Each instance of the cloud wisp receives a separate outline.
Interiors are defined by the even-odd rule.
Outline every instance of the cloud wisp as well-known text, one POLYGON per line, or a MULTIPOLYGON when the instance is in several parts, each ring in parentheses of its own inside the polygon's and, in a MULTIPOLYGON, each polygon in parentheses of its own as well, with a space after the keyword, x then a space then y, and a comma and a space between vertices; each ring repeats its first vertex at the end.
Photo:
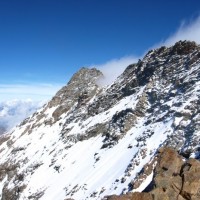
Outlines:
POLYGON ((160 45, 170 46, 177 42, 178 41, 183 40, 187 40, 194 41, 199 44, 200 44, 200 16, 194 20, 188 21, 190 22, 184 21, 183 21, 177 31, 166 39, 166 40, 155 46, 159 47, 160 45))
POLYGON ((139 60, 138 59, 144 56, 148 50, 158 48, 163 45, 168 47, 175 44, 177 42, 181 40, 187 40, 194 41, 199 44, 200 44, 200 16, 195 19, 196 20, 187 21, 183 21, 180 26, 175 33, 168 37, 167 39, 156 44, 151 48, 145 50, 143 56, 138 57, 134 56, 130 56, 124 57, 118 59, 114 59, 103 64, 92 66, 90 67, 95 67, 99 69, 104 75, 104 78, 100 79, 98 82, 99 85, 102 86, 108 85, 112 83, 125 69, 128 65, 135 63, 139 60))
POLYGON ((139 58, 138 58, 134 56, 126 56, 128 57, 123 57, 119 59, 114 59, 103 64, 92 66, 90 67, 95 67, 101 71, 103 73, 104 77, 99 80, 98 83, 101 86, 103 86, 111 84, 118 76, 122 74, 126 67, 129 65, 137 62, 139 58))

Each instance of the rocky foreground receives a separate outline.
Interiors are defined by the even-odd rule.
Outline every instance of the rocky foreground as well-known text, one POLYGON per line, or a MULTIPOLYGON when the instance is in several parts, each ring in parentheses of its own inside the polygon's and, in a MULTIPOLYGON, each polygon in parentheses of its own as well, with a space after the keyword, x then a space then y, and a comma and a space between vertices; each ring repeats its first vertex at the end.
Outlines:
POLYGON ((129 194, 119 196, 115 195, 104 198, 104 200, 200 200, 200 162, 194 158, 187 159, 180 155, 174 150, 169 148, 161 148, 159 151, 158 157, 154 159, 158 162, 154 171, 154 176, 152 181, 149 186, 144 190, 147 192, 138 193, 140 192, 132 193, 127 193, 129 194))

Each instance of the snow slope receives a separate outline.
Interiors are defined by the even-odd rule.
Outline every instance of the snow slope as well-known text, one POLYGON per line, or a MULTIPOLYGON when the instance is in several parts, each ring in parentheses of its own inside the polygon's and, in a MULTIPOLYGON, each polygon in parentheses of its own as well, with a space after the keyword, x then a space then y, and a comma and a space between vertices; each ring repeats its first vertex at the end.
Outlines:
POLYGON ((151 51, 139 63, 128 66, 122 75, 112 84, 103 88, 99 87, 96 83, 102 77, 102 73, 95 69, 89 69, 83 68, 73 76, 69 83, 59 91, 52 100, 24 121, 8 134, 0 137, 0 186, 2 199, 21 199, 61 200, 72 198, 77 200, 94 199, 101 199, 108 194, 119 194, 131 191, 142 191, 151 181, 155 164, 153 160, 158 148, 165 145, 178 149, 181 153, 189 156, 198 157, 199 153, 199 142, 200 136, 199 132, 200 116, 199 100, 200 90, 200 47, 193 42, 179 42, 169 48, 162 47, 151 51))

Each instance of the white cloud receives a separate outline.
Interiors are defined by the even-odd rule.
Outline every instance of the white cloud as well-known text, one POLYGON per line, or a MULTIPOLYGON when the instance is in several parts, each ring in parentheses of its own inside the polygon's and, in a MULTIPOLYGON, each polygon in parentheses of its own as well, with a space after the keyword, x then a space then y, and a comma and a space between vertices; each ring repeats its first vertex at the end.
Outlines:
POLYGON ((45 101, 41 101, 25 100, 8 100, 10 101, 6 101, 0 102, 0 135, 4 129, 5 130, 7 131, 9 130, 15 126, 27 117, 29 116, 39 108, 45 103, 45 101))
MULTIPOLYGON (((183 21, 180 26, 175 33, 170 36, 165 40, 160 42, 161 43, 156 44, 151 48, 145 50, 143 56, 140 56, 142 57, 146 54, 148 50, 156 48, 158 48, 163 45, 168 46, 168 47, 175 44, 177 42, 181 40, 187 40, 194 41, 199 44, 200 44, 200 16, 195 19, 196 20, 187 21, 183 21)), ((140 57, 131 56, 127 56, 129 57, 124 57, 117 59, 112 60, 100 65, 93 66, 91 67, 96 67, 101 71, 102 71, 105 77, 105 78, 100 80, 98 83, 102 86, 110 84, 122 73, 129 64, 136 63, 140 57)))
POLYGON ((62 86, 63 85, 55 84, 47 84, 42 83, 38 84, 0 84, 0 101, 10 100, 15 99, 23 99, 42 100, 46 100, 51 99, 51 98, 62 86))
POLYGON ((45 103, 52 98, 55 94, 62 86, 63 85, 55 84, 49 84, 42 83, 38 84, 0 84, 0 134, 5 130, 7 131, 12 128, 34 112, 45 103))
MULTIPOLYGON (((163 45, 168 46, 174 45, 177 41, 183 40, 187 40, 194 41, 199 44, 200 44, 200 16, 194 20, 188 21, 190 22, 183 21, 177 31, 165 40, 153 46, 152 48, 158 48, 163 45)), ((91 67, 96 67, 101 71, 102 71, 105 77, 105 78, 97 82, 102 86, 104 86, 112 83, 125 69, 129 64, 135 63, 138 61, 139 57, 129 56, 130 57, 125 57, 117 59, 112 60, 100 65, 93 66, 91 67)), ((143 51, 146 52, 148 51, 143 51)))
POLYGON ((194 41, 199 44, 200 44, 200 15, 199 17, 194 20, 193 20, 189 22, 183 21, 177 31, 168 38, 163 42, 158 45, 155 45, 158 47, 162 45, 169 46, 170 46, 177 42, 178 41, 183 40, 187 40, 194 41))
POLYGON ((131 64, 136 63, 138 60, 138 58, 133 56, 126 56, 128 57, 123 57, 119 59, 114 59, 103 64, 97 65, 91 67, 95 67, 97 68, 104 74, 104 78, 101 79, 97 82, 102 86, 104 86, 110 84, 120 75, 121 75, 127 66, 131 64))

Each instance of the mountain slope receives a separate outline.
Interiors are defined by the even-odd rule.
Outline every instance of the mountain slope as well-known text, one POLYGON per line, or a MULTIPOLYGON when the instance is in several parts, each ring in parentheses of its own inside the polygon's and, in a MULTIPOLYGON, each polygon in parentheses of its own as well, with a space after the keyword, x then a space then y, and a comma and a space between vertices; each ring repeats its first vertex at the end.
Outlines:
POLYGON ((95 83, 104 76, 99 70, 83 68, 73 76, 69 83, 58 92, 53 99, 30 117, 24 121, 14 130, 0 139, 0 188, 2 200, 23 199, 63 200, 69 198, 80 200, 89 199, 100 199, 107 195, 125 193, 129 191, 143 191, 151 181, 156 162, 153 158, 157 153, 157 149, 161 146, 169 146, 178 150, 183 156, 199 158, 199 140, 200 110, 199 106, 200 84, 200 46, 193 42, 181 41, 169 48, 163 47, 148 52, 146 56, 135 64, 128 66, 124 72, 113 84, 102 88, 95 83))

